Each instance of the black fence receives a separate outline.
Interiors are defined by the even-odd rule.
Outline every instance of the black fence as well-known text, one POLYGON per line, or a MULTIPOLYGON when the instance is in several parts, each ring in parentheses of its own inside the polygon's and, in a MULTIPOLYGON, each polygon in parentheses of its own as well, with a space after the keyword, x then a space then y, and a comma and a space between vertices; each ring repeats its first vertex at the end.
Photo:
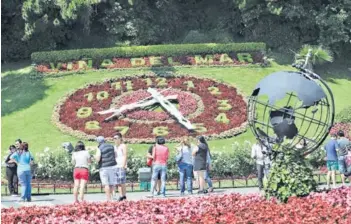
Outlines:
MULTIPOLYGON (((68 194, 73 193, 74 184, 69 182, 63 183, 58 182, 46 183, 43 181, 41 182, 36 182, 32 183, 32 195, 37 195, 60 194, 68 194)), ((213 188, 238 188, 257 187, 258 183, 257 178, 244 178, 240 179, 230 178, 212 178, 213 188)), ((150 182, 137 182, 129 181, 126 183, 127 191, 130 192, 135 192, 150 191, 150 182)), ((99 182, 88 182, 88 183, 85 189, 85 193, 104 193, 104 186, 99 182)), ((179 180, 168 180, 166 186, 167 190, 179 190, 179 180)), ((325 184, 327 179, 326 178, 326 174, 319 173, 315 173, 314 177, 319 184, 325 184)), ((2 196, 9 195, 7 184, 2 184, 2 190, 1 192, 2 196)))

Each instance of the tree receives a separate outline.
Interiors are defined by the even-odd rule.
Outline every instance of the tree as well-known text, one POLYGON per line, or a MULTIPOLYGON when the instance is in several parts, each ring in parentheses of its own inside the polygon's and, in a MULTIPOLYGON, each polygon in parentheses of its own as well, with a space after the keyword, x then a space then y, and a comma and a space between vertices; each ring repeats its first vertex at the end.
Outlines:
POLYGON ((304 45, 300 50, 295 56, 295 63, 299 63, 304 64, 307 56, 310 50, 311 50, 311 56, 309 59, 307 66, 308 69, 313 70, 313 69, 316 65, 325 63, 326 62, 333 62, 333 58, 332 54, 329 50, 322 47, 323 46, 318 46, 304 45))

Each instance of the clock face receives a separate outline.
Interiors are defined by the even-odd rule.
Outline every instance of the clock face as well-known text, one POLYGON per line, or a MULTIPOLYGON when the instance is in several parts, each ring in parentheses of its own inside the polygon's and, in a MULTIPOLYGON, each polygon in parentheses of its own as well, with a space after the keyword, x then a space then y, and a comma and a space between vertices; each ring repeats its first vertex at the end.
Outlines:
POLYGON ((160 77, 153 74, 143 74, 111 79, 98 83, 90 84, 69 94, 60 101, 55 108, 53 116, 53 121, 61 130, 79 138, 92 139, 100 135, 110 140, 119 131, 129 143, 147 143, 154 142, 155 136, 164 136, 169 141, 179 141, 181 137, 191 135, 205 135, 211 139, 231 137, 246 130, 246 102, 233 86, 210 79, 184 75, 176 75, 169 77, 160 77), (195 132, 190 132, 173 117, 160 104, 155 103, 146 107, 124 111, 120 117, 106 121, 112 113, 103 115, 96 113, 113 108, 118 108, 147 98, 152 99, 151 94, 146 91, 150 87, 154 88, 165 97, 169 97, 169 101, 177 108, 180 113, 192 123, 195 128, 195 132))

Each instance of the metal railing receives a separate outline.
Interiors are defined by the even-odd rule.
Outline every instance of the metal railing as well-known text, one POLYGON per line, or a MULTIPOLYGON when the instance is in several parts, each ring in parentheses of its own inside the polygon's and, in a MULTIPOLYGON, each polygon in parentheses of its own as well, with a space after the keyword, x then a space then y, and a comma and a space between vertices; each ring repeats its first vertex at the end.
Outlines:
MULTIPOLYGON (((73 193, 74 183, 58 183, 54 182, 52 183, 36 182, 32 184, 32 195, 37 195, 60 194, 68 194, 73 193)), ((239 179, 231 177, 226 178, 212 178, 213 186, 215 188, 238 188, 257 187, 258 183, 257 178, 245 178, 239 179)), ((127 181, 126 185, 127 189, 127 192, 135 192, 150 191, 150 182, 127 181)), ((85 193, 104 193, 104 186, 99 182, 88 182, 85 189, 85 193)), ((174 179, 172 180, 168 180, 166 186, 168 190, 179 190, 179 179, 174 179)), ((326 184, 326 174, 322 173, 315 173, 314 176, 318 184, 326 184)), ((2 184, 2 188, 1 195, 4 196, 9 195, 7 184, 2 184)))

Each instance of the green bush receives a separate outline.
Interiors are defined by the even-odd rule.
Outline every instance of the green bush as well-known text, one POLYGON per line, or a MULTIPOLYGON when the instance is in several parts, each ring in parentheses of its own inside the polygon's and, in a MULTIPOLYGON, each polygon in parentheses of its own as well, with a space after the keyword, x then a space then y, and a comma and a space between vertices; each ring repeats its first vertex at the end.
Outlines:
POLYGON ((265 51, 266 45, 263 43, 234 43, 222 44, 210 43, 202 44, 158 45, 140 46, 122 47, 91 49, 82 49, 58 51, 33 52, 31 56, 32 61, 37 64, 46 63, 66 62, 83 59, 90 58, 96 61, 102 61, 103 59, 117 57, 132 57, 155 56, 182 56, 190 54, 210 54, 219 53, 242 52, 260 52, 265 51))
POLYGON ((306 160, 302 157, 298 151, 294 150, 289 150, 291 151, 280 152, 273 161, 273 165, 269 173, 268 178, 265 184, 265 193, 267 198, 274 197, 283 202, 287 202, 288 198, 292 196, 307 196, 311 192, 316 190, 317 184, 313 177, 313 173, 311 168, 307 164, 306 160))
MULTIPOLYGON (((212 167, 211 176, 217 178, 246 177, 256 172, 255 161, 250 158, 251 144, 248 142, 243 145, 235 144, 231 153, 219 153, 215 152, 211 153, 212 157, 212 167)), ((35 160, 38 161, 38 167, 35 171, 36 177, 41 180, 52 180, 73 181, 73 166, 71 162, 71 155, 62 149, 53 150, 45 149, 43 153, 40 153, 35 156, 35 160)), ((144 156, 136 155, 133 149, 129 149, 127 179, 129 181, 138 181, 138 170, 143 167, 146 167, 146 157, 144 156)), ((167 173, 168 179, 176 179, 179 177, 177 164, 176 164, 174 152, 172 150, 168 163, 168 169, 167 173)), ((90 181, 100 181, 99 175, 94 162, 90 167, 90 181)), ((90 151, 91 155, 95 155, 95 151, 90 151)))
POLYGON ((345 108, 336 115, 335 120, 339 123, 347 123, 351 122, 351 106, 345 108))

